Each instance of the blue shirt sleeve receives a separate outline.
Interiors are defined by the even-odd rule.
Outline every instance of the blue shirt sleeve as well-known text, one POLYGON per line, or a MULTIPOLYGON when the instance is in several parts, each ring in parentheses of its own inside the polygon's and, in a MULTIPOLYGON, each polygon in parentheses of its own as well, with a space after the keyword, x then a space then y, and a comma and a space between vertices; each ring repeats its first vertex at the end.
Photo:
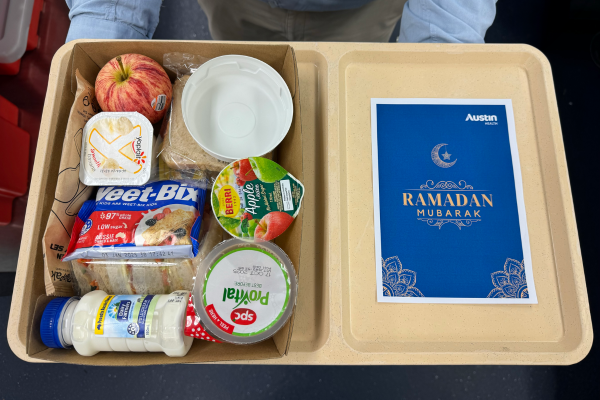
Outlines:
POLYGON ((496 12, 496 0, 409 0, 405 5, 402 16, 399 42, 416 43, 484 43, 484 37, 487 30, 494 20, 496 12))
POLYGON ((66 42, 77 39, 151 39, 158 24, 162 0, 66 0, 67 4, 70 9, 69 17, 71 22, 66 42))

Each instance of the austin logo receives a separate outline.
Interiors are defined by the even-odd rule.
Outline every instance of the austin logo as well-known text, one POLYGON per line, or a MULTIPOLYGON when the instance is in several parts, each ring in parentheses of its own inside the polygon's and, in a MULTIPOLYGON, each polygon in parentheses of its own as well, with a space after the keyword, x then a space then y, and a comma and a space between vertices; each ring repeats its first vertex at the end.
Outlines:
POLYGON ((465 120, 466 121, 479 121, 484 122, 485 125, 498 125, 498 120, 496 115, 474 115, 468 114, 465 120))
POLYGON ((476 115, 472 116, 471 114, 468 114, 465 121, 497 121, 497 116, 495 115, 476 115))

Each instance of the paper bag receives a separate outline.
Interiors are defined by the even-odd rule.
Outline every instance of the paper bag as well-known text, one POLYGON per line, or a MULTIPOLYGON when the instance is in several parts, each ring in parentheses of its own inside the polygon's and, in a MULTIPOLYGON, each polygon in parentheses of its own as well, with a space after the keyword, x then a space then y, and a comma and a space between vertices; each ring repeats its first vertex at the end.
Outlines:
POLYGON ((68 247, 72 228, 77 214, 84 201, 88 200, 92 192, 92 188, 81 183, 79 179, 80 158, 83 128, 88 120, 97 113, 101 111, 96 99, 94 86, 89 84, 76 70, 77 88, 73 105, 71 109, 64 139, 58 179, 52 208, 43 239, 44 277, 47 296, 74 296, 70 263, 60 261, 68 247))

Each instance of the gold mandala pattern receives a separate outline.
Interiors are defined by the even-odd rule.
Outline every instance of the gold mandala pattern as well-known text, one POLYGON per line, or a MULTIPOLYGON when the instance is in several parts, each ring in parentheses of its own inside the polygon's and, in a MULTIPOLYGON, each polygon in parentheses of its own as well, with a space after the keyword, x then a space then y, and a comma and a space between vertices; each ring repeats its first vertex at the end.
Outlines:
POLYGON ((495 288, 491 290, 487 297, 488 298, 529 298, 525 269, 523 261, 519 262, 513 259, 507 258, 503 270, 494 272, 491 275, 492 282, 495 288))
POLYGON ((382 257, 382 277, 383 295, 387 297, 425 297, 414 285, 416 284, 416 272, 403 268, 398 256, 394 256, 384 260, 382 257))

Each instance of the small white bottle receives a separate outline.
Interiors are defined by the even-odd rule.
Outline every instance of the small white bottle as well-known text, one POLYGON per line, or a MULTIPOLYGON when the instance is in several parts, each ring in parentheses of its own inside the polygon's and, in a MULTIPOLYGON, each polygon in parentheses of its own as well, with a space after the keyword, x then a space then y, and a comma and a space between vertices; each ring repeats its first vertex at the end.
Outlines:
POLYGON ((49 348, 74 348, 82 356, 92 356, 101 351, 146 352, 162 352, 172 357, 181 357, 186 355, 192 344, 193 338, 184 335, 186 308, 190 293, 186 291, 177 291, 167 295, 108 295, 104 291, 95 290, 82 297, 64 297, 53 299, 47 306, 43 314, 40 329, 42 340, 49 348))

